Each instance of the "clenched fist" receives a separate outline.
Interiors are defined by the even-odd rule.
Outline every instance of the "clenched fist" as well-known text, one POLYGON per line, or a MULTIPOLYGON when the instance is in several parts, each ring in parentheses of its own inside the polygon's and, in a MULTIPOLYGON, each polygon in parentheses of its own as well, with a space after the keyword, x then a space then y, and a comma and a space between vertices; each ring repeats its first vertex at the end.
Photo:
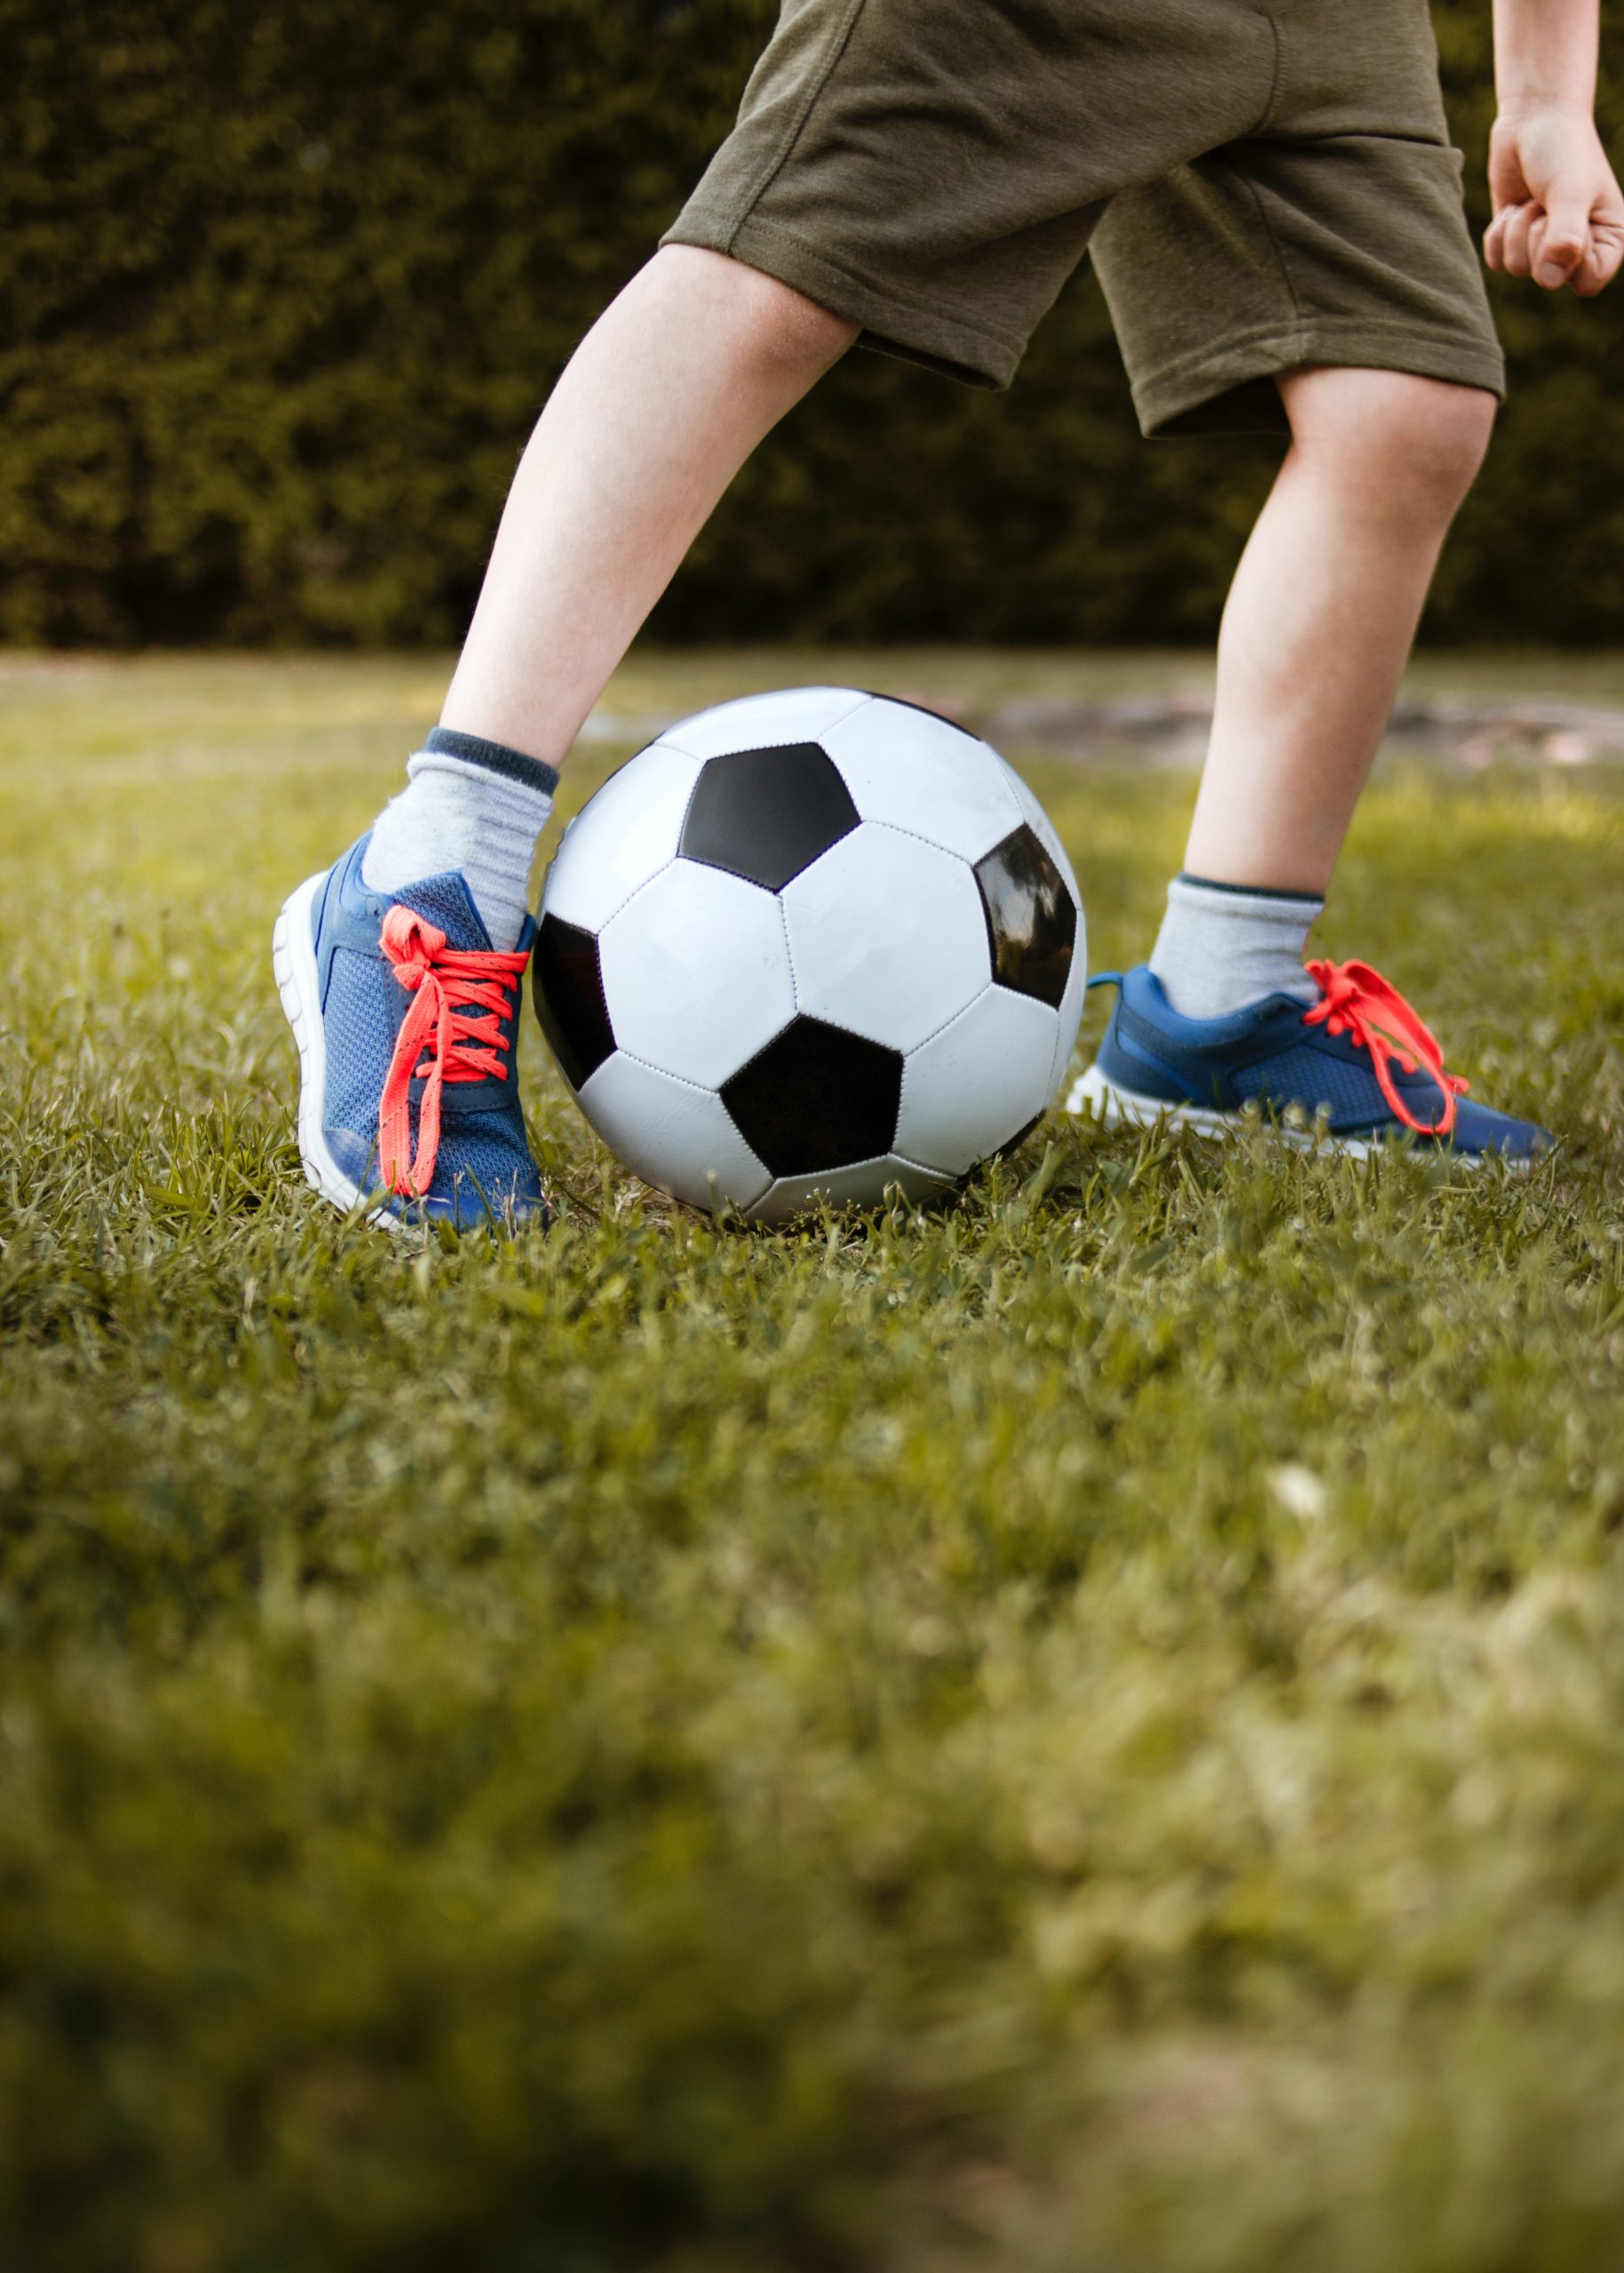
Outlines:
POLYGON ((1532 279, 1550 291, 1570 284, 1577 295, 1591 297, 1606 288, 1624 260, 1624 198, 1588 112, 1549 104, 1502 111, 1493 131, 1488 173, 1495 215, 1485 239, 1485 255, 1490 269, 1532 279))

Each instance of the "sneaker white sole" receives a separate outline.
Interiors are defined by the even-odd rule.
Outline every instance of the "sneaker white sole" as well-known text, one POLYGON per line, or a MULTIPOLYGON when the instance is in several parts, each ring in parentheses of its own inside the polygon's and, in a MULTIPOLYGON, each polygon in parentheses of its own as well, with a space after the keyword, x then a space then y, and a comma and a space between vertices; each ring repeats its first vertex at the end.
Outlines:
MULTIPOLYGON (((298 1146, 307 1182, 318 1194, 345 1215, 358 1210, 366 1195, 339 1168, 325 1141, 325 1034, 321 1018, 319 976, 312 933, 312 908, 330 872, 322 872, 306 880, 286 901, 277 919, 273 936, 273 965, 281 1000, 297 1043, 300 1060, 300 1091, 297 1121, 298 1146)), ((405 1228, 398 1216, 387 1207, 378 1206, 367 1212, 367 1221, 396 1232, 405 1228)))
MULTIPOLYGON (((1105 1128, 1184 1128, 1209 1137, 1231 1141, 1254 1125, 1250 1118, 1190 1105, 1178 1105, 1133 1092, 1113 1082, 1097 1064, 1078 1078, 1066 1098, 1066 1112, 1093 1120, 1105 1128)), ((1339 1136, 1321 1129, 1295 1129, 1270 1121, 1263 1124, 1281 1141, 1298 1150, 1363 1159, 1388 1150, 1388 1140, 1339 1136)), ((1450 1152, 1450 1164, 1470 1168, 1479 1165, 1482 1155, 1450 1152)), ((1528 1160, 1511 1158, 1504 1163, 1509 1168, 1525 1171, 1533 1164, 1528 1160)))

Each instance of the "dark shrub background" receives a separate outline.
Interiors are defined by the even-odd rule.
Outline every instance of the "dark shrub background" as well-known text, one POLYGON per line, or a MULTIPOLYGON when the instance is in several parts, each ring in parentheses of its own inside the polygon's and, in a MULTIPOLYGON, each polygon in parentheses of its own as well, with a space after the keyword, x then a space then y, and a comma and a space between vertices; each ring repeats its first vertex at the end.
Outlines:
MULTIPOLYGON (((647 253, 719 139, 775 11, 769 0, 4 0, 4 225, 0 230, 0 637, 27 642, 451 643, 462 630, 511 467, 536 409, 581 330, 647 253)), ((1169 641, 1207 637, 1274 453, 1262 442, 1141 443, 1097 289, 1085 270, 1047 323, 1011 395, 986 397, 867 354, 851 358, 750 467, 655 620, 661 637, 1169 641)), ((1590 307, 1495 288, 1515 386, 1489 471, 1451 546, 1429 624, 1438 639, 1600 643, 1624 638, 1624 409, 1608 379, 1624 368, 1624 288, 1590 307)), ((1435 12, 1478 224, 1490 83, 1489 0, 1451 0, 1435 12)), ((1614 86, 1603 102, 1612 147, 1623 116, 1614 86)))

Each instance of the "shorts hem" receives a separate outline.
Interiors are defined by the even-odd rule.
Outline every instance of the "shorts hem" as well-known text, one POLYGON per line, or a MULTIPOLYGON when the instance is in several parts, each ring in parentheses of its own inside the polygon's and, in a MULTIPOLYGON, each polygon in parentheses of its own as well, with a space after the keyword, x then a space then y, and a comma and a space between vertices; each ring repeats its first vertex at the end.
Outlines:
POLYGON ((1133 376, 1132 393, 1142 432, 1150 439, 1199 432, 1287 432, 1289 425, 1277 391, 1266 383, 1286 371, 1312 365, 1390 369, 1480 389, 1505 400, 1505 362, 1497 346, 1400 322, 1371 318, 1307 318, 1285 325, 1262 327, 1219 347, 1133 376))
POLYGON ((943 306, 853 270, 774 223, 750 212, 742 219, 695 203, 686 208, 661 240, 661 245, 684 244, 715 250, 772 276, 839 317, 861 327, 860 344, 986 389, 1007 389, 1016 375, 1027 342, 979 328, 943 306))

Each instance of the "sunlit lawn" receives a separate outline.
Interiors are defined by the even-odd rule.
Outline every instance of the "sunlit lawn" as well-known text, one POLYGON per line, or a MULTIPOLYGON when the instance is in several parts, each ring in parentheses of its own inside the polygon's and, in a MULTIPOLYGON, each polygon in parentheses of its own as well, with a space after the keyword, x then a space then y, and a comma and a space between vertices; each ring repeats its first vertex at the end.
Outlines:
MULTIPOLYGON (((1055 1121, 958 1208, 749 1237, 671 1209, 613 1167, 527 1036, 526 1097, 558 1221, 510 1245, 388 1243, 317 1208, 291 1148, 292 1054, 268 975, 269 926, 286 890, 364 827, 438 705, 443 667, 423 659, 0 667, 0 921, 5 942, 0 1171, 0 2261, 23 2273, 1596 2273, 1624 2249, 1624 771, 1446 774, 1395 762, 1369 796, 1324 930, 1327 951, 1372 959, 1417 1001, 1479 1093, 1557 1129, 1563 1152, 1529 1180, 1102 1136, 1055 1121)), ((641 658, 607 705, 630 721, 769 684, 834 677, 966 705, 1205 683, 1188 661, 963 654, 641 658)), ((1097 966, 1143 954, 1180 843, 1189 777, 1065 765, 1029 765, 1077 862, 1097 966)), ((1624 700, 1624 661, 1429 663, 1426 684, 1624 700)), ((567 794, 576 802, 623 750, 596 741, 567 794)))

